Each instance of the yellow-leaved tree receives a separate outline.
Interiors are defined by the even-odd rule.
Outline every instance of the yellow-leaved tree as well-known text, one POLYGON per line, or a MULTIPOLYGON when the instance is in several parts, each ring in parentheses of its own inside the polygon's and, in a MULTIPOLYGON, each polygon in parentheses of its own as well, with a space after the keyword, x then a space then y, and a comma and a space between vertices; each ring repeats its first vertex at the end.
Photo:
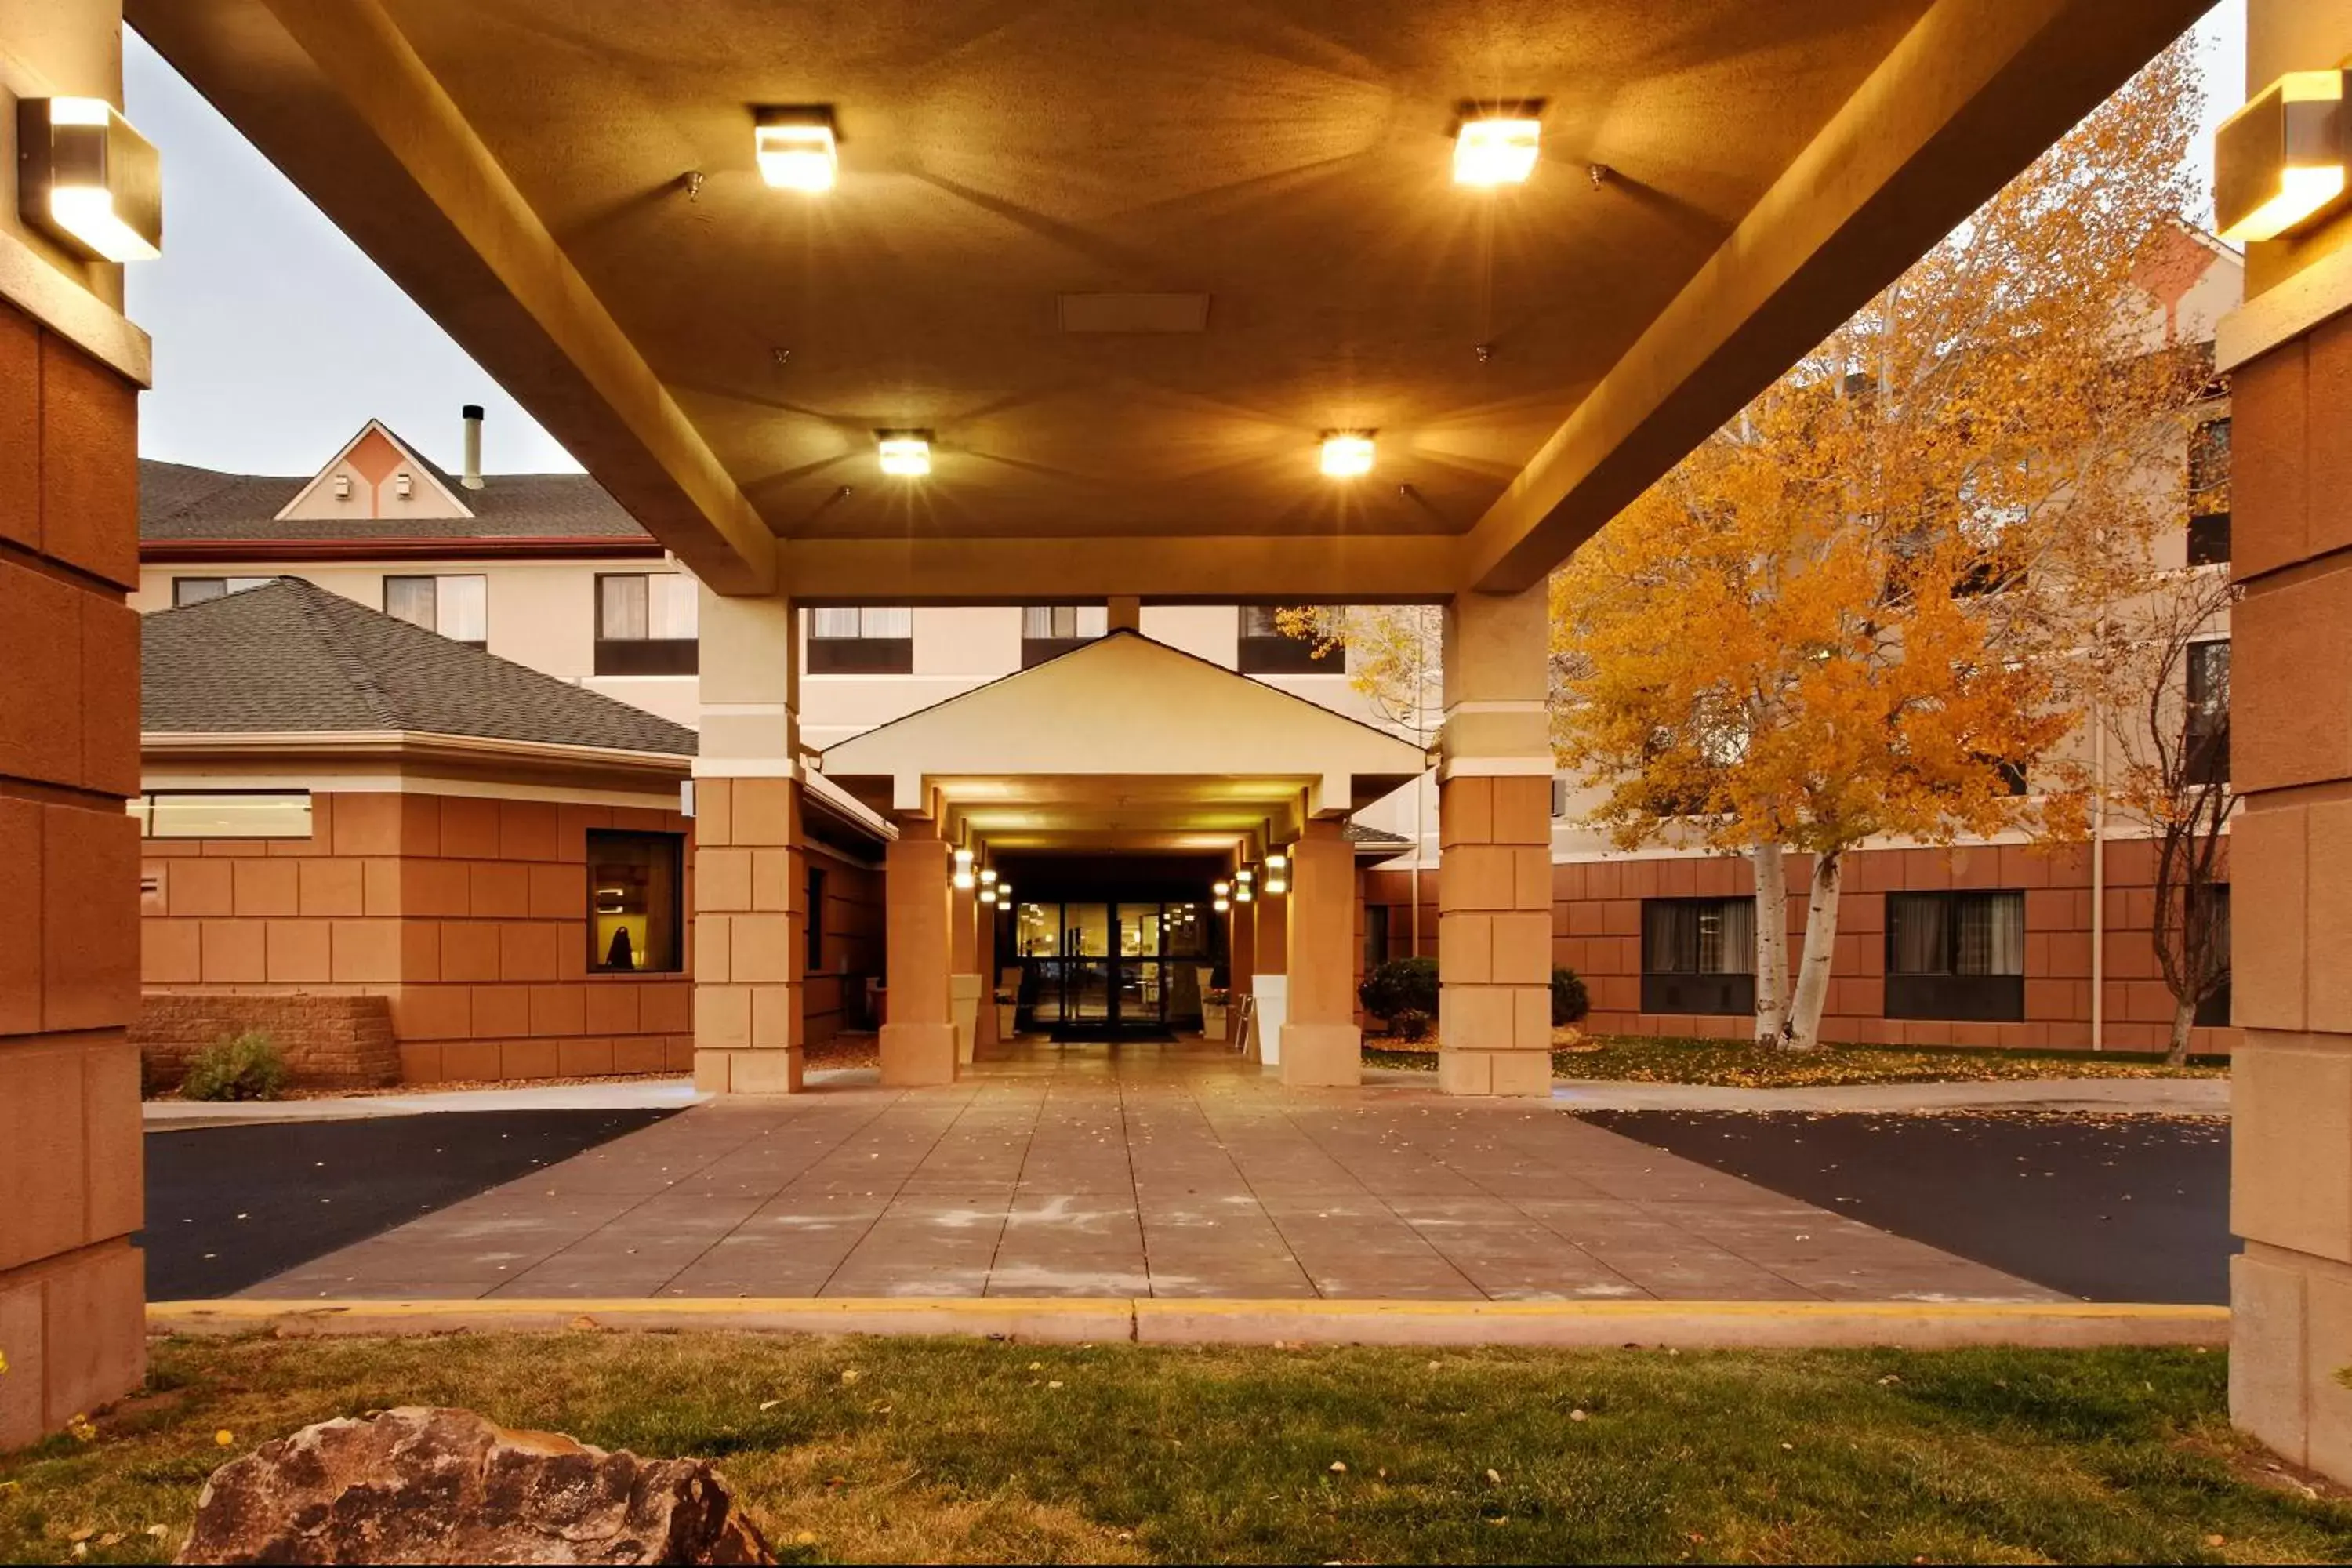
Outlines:
POLYGON ((1662 840, 1748 855, 1756 871, 1758 1040, 1796 1047, 1815 1045, 1826 1000, 1845 856, 1865 841, 1889 837, 1933 844, 2012 828, 2059 837, 2081 832, 2084 777, 2070 743, 2098 677, 2090 617, 2141 572, 2155 531, 2178 521, 2179 416, 2205 377, 2196 356, 2166 349, 2134 274, 2193 209, 2183 158, 2199 113, 2195 62, 2184 42, 2155 62, 1576 553, 1553 581, 1555 651, 1566 682, 1555 720, 1562 761, 1600 794, 1592 819, 1623 847, 1662 840), (1790 984, 1786 854, 1811 857, 1803 952, 1790 984))

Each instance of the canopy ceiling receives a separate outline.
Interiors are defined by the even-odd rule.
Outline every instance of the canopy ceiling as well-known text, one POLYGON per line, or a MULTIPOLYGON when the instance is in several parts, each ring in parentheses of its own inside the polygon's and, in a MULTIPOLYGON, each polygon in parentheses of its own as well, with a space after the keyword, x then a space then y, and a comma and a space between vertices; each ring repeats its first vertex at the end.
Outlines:
POLYGON ((866 0, 855 6, 711 0, 590 7, 562 0, 129 0, 127 16, 658 534, 724 590, 785 588, 814 602, 1062 596, 1419 598, 1529 583, 2197 15, 2202 0, 866 0), (1525 187, 1478 193, 1450 183, 1451 129, 1459 101, 1542 99, 1543 162, 1525 187), (751 109, 759 104, 830 104, 841 132, 839 186, 820 197, 767 188, 752 166, 751 109), (1204 331, 1071 332, 1102 293, 1206 296, 1204 331), (1320 431, 1376 427, 1380 465, 1367 480, 1336 486, 1316 471, 1320 431), (910 486, 875 470, 877 428, 934 431, 935 471, 910 486))

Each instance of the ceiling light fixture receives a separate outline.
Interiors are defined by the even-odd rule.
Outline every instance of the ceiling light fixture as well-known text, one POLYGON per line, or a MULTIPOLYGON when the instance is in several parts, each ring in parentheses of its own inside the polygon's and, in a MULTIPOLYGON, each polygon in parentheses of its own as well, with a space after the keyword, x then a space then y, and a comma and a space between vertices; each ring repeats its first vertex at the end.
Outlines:
POLYGON ((929 431, 877 431, 880 469, 887 475, 903 478, 918 478, 930 473, 929 431))
POLYGON ((1530 176, 1538 158, 1540 122, 1527 105, 1505 110, 1465 108, 1457 131, 1454 162, 1454 180, 1460 184, 1486 188, 1523 183, 1530 176))
POLYGON ((155 148, 103 100, 94 97, 24 98, 18 102, 19 212, 26 221, 81 255, 112 263, 154 259, 159 256, 162 229, 160 161, 155 148))
POLYGON ((830 190, 835 184, 837 170, 836 137, 831 110, 819 106, 759 109, 755 112, 755 158, 764 181, 772 187, 818 194, 830 190))
POLYGON ((2297 227, 2342 199, 2347 188, 2347 135, 2352 133, 2346 105, 2345 70, 2294 71, 2283 76, 2221 125, 2215 141, 2215 207, 2221 239, 2233 243, 2269 240, 2297 227))
POLYGON ((1359 478, 1370 472, 1373 465, 1375 451, 1374 434, 1370 431, 1330 431, 1323 435, 1320 451, 1320 466, 1323 475, 1337 479, 1359 478))

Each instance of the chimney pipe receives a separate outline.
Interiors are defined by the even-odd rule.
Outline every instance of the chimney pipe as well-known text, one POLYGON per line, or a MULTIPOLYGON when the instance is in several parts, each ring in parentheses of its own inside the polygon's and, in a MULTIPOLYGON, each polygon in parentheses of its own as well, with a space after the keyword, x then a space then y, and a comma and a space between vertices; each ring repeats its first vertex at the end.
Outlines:
POLYGON ((481 437, 484 409, 480 405, 464 405, 461 411, 464 426, 464 466, 461 482, 464 488, 470 490, 479 490, 485 487, 481 472, 481 437))

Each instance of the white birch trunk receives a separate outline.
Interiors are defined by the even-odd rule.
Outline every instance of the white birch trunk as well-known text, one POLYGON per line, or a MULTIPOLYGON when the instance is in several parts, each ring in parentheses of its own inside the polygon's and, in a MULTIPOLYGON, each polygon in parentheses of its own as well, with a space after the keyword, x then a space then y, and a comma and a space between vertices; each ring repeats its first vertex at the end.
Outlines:
POLYGON ((1789 1048, 1805 1050, 1818 1047, 1820 1024, 1827 998, 1833 952, 1843 869, 1843 852, 1832 851, 1816 857, 1812 874, 1804 942, 1787 1037, 1789 1048))
POLYGON ((1753 846, 1750 851, 1756 891, 1755 921, 1756 1042, 1776 1047, 1785 1043, 1789 1015, 1789 996, 1787 886, 1783 847, 1776 842, 1753 846))

